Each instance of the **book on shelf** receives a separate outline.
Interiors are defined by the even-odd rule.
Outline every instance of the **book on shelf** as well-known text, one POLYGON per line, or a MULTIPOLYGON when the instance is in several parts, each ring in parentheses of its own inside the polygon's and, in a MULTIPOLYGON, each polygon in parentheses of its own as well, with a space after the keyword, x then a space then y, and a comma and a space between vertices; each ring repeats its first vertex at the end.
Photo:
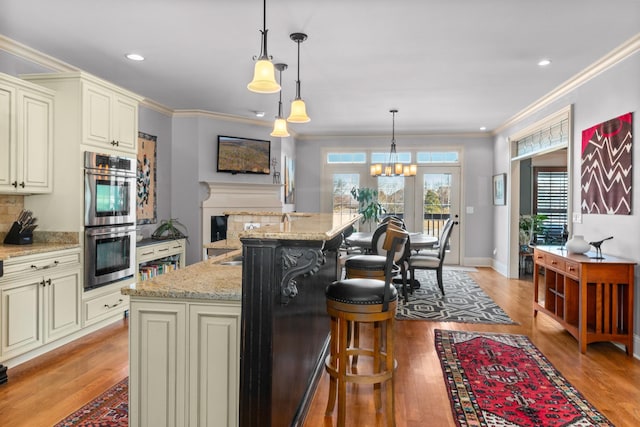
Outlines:
POLYGON ((164 261, 156 261, 146 264, 140 266, 138 275, 139 281, 149 280, 159 275, 165 274, 172 271, 179 269, 179 262, 172 260, 166 260, 164 261))

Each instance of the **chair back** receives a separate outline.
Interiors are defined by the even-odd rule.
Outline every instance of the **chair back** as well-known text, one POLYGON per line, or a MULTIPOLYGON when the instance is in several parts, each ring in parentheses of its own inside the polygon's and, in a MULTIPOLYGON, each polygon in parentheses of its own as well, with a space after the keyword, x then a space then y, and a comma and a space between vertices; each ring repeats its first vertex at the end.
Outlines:
POLYGON ((438 257, 440 261, 440 265, 442 265, 444 258, 446 254, 446 250, 448 243, 453 227, 457 222, 453 221, 454 220, 449 219, 446 223, 444 228, 440 237, 438 251, 438 257))
MULTIPOLYGON (((388 221, 380 224, 376 229, 372 237, 371 250, 373 254, 385 256, 387 252, 385 248, 386 238, 386 232, 388 227, 393 227, 394 226, 399 229, 406 231, 402 228, 392 221, 388 221)), ((396 263, 410 255, 410 249, 408 241, 406 242, 400 252, 396 254, 394 261, 396 263)))
POLYGON ((393 225, 389 225, 386 229, 383 247, 386 251, 385 272, 385 283, 383 304, 382 311, 388 311, 389 301, 391 297, 390 287, 392 286, 393 270, 396 256, 403 253, 405 247, 409 237, 409 233, 407 231, 393 225))

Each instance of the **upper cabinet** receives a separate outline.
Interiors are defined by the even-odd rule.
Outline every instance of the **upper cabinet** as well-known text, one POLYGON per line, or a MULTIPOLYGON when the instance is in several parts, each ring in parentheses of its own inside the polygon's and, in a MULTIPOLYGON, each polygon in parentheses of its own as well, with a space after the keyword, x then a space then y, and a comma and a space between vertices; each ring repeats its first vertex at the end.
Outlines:
POLYGON ((0 74, 0 194, 39 194, 52 192, 53 142, 53 116, 54 92, 5 74, 0 74))
POLYGON ((136 152, 138 128, 137 124, 138 110, 137 101, 113 91, 86 81, 83 85, 83 142, 98 147, 116 148, 125 151, 136 152))
POLYGON ((25 79, 56 91, 56 139, 60 133, 59 125, 64 127, 63 133, 71 138, 64 143, 81 147, 85 150, 109 154, 137 154, 138 120, 138 104, 143 98, 118 86, 84 72, 69 72, 50 74, 33 74, 20 76, 25 79))

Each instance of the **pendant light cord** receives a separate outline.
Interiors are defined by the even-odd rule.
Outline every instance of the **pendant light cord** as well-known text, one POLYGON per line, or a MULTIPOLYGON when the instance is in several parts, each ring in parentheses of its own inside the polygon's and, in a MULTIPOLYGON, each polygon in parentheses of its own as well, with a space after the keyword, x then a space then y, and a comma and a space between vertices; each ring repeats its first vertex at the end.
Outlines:
POLYGON ((301 40, 296 40, 297 46, 297 71, 296 92, 296 99, 301 99, 300 92, 300 46, 301 40))

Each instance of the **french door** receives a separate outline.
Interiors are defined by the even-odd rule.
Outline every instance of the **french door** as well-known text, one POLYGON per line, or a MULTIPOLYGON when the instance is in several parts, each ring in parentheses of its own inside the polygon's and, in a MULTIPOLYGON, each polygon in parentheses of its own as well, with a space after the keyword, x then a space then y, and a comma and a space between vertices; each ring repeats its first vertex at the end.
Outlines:
MULTIPOLYGON (((415 204, 413 229, 439 237, 445 222, 448 218, 459 220, 460 206, 460 167, 418 167, 418 172, 415 178, 415 204)), ((445 264, 460 264, 460 226, 456 225, 452 230, 445 260, 445 264)))

